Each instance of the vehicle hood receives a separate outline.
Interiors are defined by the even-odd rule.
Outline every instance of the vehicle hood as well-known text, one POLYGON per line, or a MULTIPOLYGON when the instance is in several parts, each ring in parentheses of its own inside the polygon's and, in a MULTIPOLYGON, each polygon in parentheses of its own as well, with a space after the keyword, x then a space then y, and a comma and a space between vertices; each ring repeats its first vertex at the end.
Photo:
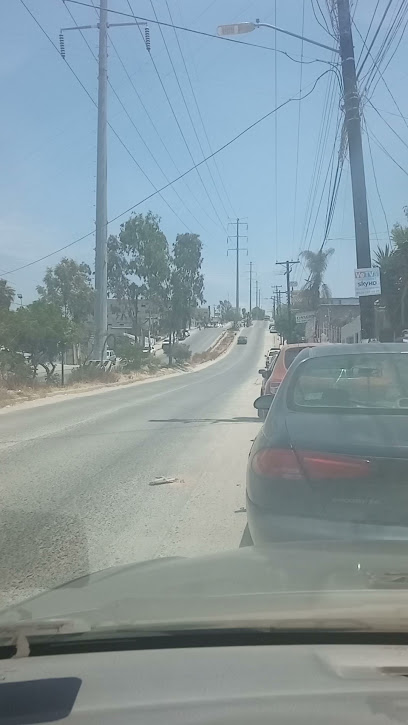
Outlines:
POLYGON ((205 624, 217 623, 217 626, 246 625, 256 622, 289 623, 311 620, 315 627, 319 617, 340 619, 352 614, 355 626, 359 626, 371 613, 374 617, 384 612, 390 622, 390 607, 394 607, 393 626, 399 617, 408 630, 408 542, 369 542, 356 544, 333 541, 322 545, 318 542, 285 543, 271 547, 249 547, 226 553, 199 558, 166 558, 107 569, 75 580, 4 610, 0 614, 0 624, 29 620, 71 617, 80 619, 92 627, 108 623, 130 623, 134 626, 205 624))

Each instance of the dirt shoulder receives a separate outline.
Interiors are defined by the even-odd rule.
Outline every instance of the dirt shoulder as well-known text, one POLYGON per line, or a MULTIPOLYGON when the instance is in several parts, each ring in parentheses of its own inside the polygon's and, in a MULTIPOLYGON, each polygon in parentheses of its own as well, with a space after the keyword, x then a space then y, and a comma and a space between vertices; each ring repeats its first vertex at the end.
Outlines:
POLYGON ((160 380, 164 377, 172 377, 195 372, 212 364, 229 353, 235 338, 238 333, 228 329, 207 352, 194 355, 188 364, 176 366, 171 368, 162 367, 152 371, 147 369, 128 373, 114 373, 111 381, 107 382, 103 380, 99 381, 75 383, 67 383, 64 388, 42 384, 33 387, 25 386, 15 390, 10 390, 0 386, 0 415, 12 409, 42 405, 60 401, 80 395, 90 395, 109 391, 119 387, 144 384, 160 380))

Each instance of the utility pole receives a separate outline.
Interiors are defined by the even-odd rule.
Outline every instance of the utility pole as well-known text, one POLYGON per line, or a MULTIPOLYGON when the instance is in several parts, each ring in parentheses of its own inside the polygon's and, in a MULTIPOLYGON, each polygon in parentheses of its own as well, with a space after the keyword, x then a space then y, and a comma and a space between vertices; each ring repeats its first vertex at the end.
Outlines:
POLYGON ((107 100, 108 78, 108 54, 107 50, 108 28, 116 27, 146 25, 146 22, 138 22, 108 23, 108 0, 100 0, 99 7, 99 23, 95 25, 76 26, 61 28, 59 37, 61 55, 65 60, 65 44, 63 32, 73 30, 82 32, 89 29, 99 29, 98 70, 98 99, 96 200, 95 267, 94 344, 93 355, 96 360, 103 361, 107 342, 107 197, 107 100))
POLYGON ((96 200, 96 234, 95 257, 95 347, 96 359, 103 361, 105 342, 107 331, 107 80, 107 0, 100 0, 99 29, 98 91, 97 157, 96 200))
MULTIPOLYGON (((234 236, 236 243, 235 247, 232 249, 227 249, 227 257, 228 255, 228 251, 236 251, 236 304, 235 304, 237 315, 240 315, 240 308, 239 271, 239 252, 244 251, 248 252, 247 248, 239 248, 240 239, 243 238, 247 239, 247 236, 240 235, 240 226, 245 225, 248 229, 248 225, 237 218, 235 223, 236 227, 236 231, 234 236)), ((228 241, 232 236, 233 235, 228 235, 228 241)))
POLYGON ((256 302, 255 306, 258 307, 258 286, 259 284, 257 279, 255 280, 256 296, 256 302))
MULTIPOLYGON (((337 4, 340 48, 344 93, 345 121, 347 130, 350 164, 355 229, 357 268, 371 268, 371 259, 365 177, 362 144, 360 110, 360 100, 358 91, 351 23, 349 0, 336 0, 337 4)), ((374 335, 374 297, 360 297, 361 334, 363 339, 371 339, 374 335)))
POLYGON ((252 266, 253 268, 253 264, 252 260, 249 264, 250 268, 249 275, 249 312, 250 316, 252 312, 252 277, 253 271, 252 266))
MULTIPOLYGON (((284 265, 286 269, 285 273, 286 277, 287 289, 286 293, 287 295, 287 308, 288 326, 289 336, 291 333, 291 295, 290 278, 290 274, 292 270, 292 265, 301 263, 298 261, 291 261, 288 260, 280 262, 276 262, 277 265, 284 265)), ((290 340, 287 341, 290 342, 290 340)))
POLYGON ((277 310, 278 312, 280 309, 280 293, 281 295, 280 289, 283 285, 273 285, 272 290, 274 286, 275 292, 275 296, 273 297, 274 301, 274 318, 277 310))

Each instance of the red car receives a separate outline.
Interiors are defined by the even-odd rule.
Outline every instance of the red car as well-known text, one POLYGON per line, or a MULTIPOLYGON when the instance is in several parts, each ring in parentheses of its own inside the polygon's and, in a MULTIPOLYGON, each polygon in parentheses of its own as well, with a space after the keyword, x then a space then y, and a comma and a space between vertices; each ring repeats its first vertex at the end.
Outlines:
MULTIPOLYGON (((265 395, 275 393, 284 378, 289 367, 298 354, 304 349, 314 347, 322 343, 300 343, 298 344, 289 344, 282 347, 273 365, 272 371, 270 375, 267 379, 263 390, 260 394, 265 395)), ((266 417, 265 411, 258 410, 259 417, 264 418, 266 417)))

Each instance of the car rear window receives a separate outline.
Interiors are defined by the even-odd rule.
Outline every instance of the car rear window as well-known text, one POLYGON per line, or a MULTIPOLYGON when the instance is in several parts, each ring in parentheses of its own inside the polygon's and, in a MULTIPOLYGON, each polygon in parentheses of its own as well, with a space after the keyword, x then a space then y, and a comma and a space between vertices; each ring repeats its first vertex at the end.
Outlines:
POLYGON ((288 348, 285 352, 285 366, 287 370, 289 367, 300 352, 306 348, 307 346, 303 347, 295 348, 288 348))
POLYGON ((298 409, 326 410, 331 408, 342 409, 348 412, 361 410, 386 411, 408 413, 408 353, 364 353, 363 354, 335 355, 308 359, 300 366, 291 386, 291 403, 298 409))

